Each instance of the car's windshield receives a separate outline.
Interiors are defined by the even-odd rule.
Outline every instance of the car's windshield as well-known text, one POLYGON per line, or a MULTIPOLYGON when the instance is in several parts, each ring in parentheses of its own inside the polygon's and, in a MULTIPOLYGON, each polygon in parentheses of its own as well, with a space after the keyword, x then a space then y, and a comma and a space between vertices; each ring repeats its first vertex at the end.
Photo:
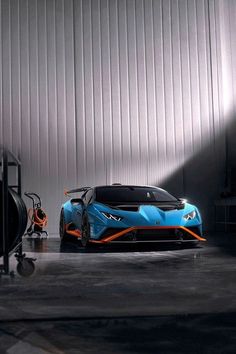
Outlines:
POLYGON ((145 187, 121 186, 117 187, 96 187, 96 201, 103 203, 141 203, 139 202, 147 203, 152 202, 150 203, 165 202, 177 202, 178 200, 173 196, 167 192, 161 189, 157 188, 145 187))

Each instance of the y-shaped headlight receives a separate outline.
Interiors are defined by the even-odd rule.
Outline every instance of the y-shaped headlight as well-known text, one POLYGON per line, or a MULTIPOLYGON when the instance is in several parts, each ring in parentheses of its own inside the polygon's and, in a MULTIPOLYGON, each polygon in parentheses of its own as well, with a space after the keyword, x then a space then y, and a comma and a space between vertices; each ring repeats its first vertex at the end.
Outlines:
POLYGON ((107 219, 117 221, 121 221, 123 218, 119 216, 105 212, 101 212, 103 216, 105 216, 107 219))
POLYGON ((184 214, 184 218, 186 221, 194 219, 196 216, 196 211, 195 210, 191 212, 185 215, 184 214))

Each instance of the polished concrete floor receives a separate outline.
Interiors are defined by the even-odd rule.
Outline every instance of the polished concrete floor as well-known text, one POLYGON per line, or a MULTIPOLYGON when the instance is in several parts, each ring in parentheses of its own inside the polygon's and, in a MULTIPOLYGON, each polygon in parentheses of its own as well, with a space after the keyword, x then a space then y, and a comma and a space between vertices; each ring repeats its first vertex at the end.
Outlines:
MULTIPOLYGON (((107 353, 236 353, 236 236, 220 234, 208 236, 209 242, 197 248, 182 249, 172 245, 162 246, 102 247, 83 250, 75 240, 61 245, 58 237, 41 240, 37 239, 24 239, 24 250, 28 256, 37 258, 35 273, 29 278, 20 277, 17 273, 14 278, 3 276, 0 280, 1 285, 0 298, 0 353, 107 353)), ((16 260, 11 256, 11 270, 16 268, 16 260)))

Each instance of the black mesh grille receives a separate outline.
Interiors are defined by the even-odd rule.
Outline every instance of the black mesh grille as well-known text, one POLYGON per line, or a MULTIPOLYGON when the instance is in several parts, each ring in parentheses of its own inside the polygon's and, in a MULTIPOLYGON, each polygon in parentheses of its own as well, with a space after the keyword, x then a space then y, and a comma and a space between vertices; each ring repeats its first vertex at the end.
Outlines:
POLYGON ((146 229, 148 230, 142 229, 144 230, 137 230, 137 232, 136 237, 137 241, 159 241, 176 240, 176 241, 180 240, 180 238, 175 231, 175 229, 146 229))
POLYGON ((130 206, 126 205, 128 206, 117 206, 116 209, 125 210, 123 211, 128 211, 137 212, 139 210, 139 206, 130 206))
POLYGON ((163 211, 168 211, 175 210, 178 208, 175 206, 165 206, 161 207, 163 206, 159 206, 157 207, 163 211))

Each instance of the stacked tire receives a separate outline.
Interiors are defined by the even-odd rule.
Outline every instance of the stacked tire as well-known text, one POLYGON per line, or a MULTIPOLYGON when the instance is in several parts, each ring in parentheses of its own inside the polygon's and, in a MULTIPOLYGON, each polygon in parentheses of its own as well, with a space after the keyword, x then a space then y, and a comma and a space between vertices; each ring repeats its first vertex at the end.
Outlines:
MULTIPOLYGON (((8 188, 8 246, 8 253, 20 242, 21 238, 25 231, 27 224, 27 210, 24 202, 20 196, 11 188, 8 188)), ((0 227, 1 229, 3 221, 2 218, 3 197, 2 194, 2 183, 0 180, 0 227)), ((0 257, 3 255, 3 235, 0 229, 0 257)))

